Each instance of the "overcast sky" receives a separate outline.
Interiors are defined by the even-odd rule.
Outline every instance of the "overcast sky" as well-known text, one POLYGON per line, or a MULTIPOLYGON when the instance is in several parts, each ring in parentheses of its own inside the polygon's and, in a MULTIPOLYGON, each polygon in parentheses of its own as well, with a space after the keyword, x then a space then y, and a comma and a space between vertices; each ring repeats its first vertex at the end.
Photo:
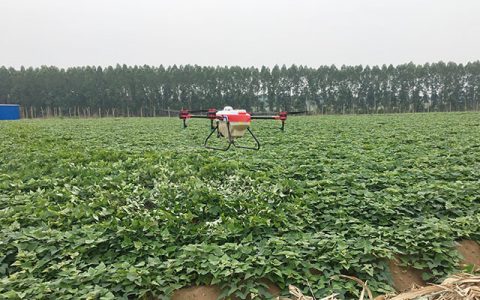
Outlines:
POLYGON ((322 65, 366 65, 437 62, 441 60, 463 63, 480 59, 480 0, 472 0, 307 0, 129 0, 0 0, 0 65, 17 67, 24 66, 54 65, 62 67, 86 65, 161 65, 183 64, 261 66, 300 64, 315 67, 322 65))

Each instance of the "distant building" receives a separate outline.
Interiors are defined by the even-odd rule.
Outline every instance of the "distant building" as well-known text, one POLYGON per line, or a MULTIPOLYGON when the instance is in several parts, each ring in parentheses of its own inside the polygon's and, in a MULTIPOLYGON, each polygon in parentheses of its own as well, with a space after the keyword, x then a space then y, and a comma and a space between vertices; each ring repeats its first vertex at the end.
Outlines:
POLYGON ((16 120, 20 119, 20 106, 17 104, 0 104, 0 120, 16 120))

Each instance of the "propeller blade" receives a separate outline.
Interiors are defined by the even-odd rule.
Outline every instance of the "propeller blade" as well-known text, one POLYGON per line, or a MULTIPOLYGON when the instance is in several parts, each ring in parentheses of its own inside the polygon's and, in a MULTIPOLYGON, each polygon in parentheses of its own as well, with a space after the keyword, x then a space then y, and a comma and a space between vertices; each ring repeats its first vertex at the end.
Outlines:
POLYGON ((276 115, 279 113, 271 112, 253 112, 249 114, 252 116, 257 116, 272 115, 276 115))
MULTIPOLYGON (((250 115, 255 116, 273 115, 279 115, 280 112, 253 112, 255 113, 250 113, 250 115)), ((308 111, 295 111, 289 112, 291 111, 286 111, 288 115, 304 114, 308 114, 310 112, 308 111)))
MULTIPOLYGON (((208 112, 208 109, 203 109, 201 110, 187 110, 189 114, 190 113, 204 113, 208 112)), ((181 110, 169 109, 171 110, 163 109, 159 109, 159 111, 175 113, 179 113, 180 111, 181 110)))
POLYGON ((208 109, 202 109, 200 110, 194 110, 188 112, 190 113, 207 113, 208 111, 208 109))
POLYGON ((163 109, 158 109, 159 111, 166 112, 174 113, 178 113, 180 112, 179 110, 169 109, 171 110, 163 109))
POLYGON ((287 111, 288 116, 289 115, 302 114, 306 114, 309 112, 307 111, 292 111, 294 112, 287 111))

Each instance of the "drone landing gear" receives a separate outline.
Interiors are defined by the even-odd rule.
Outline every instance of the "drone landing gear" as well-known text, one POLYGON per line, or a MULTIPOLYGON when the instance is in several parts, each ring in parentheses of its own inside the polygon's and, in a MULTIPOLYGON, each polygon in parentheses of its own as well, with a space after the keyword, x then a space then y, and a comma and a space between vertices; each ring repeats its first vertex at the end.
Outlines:
POLYGON ((212 129, 210 133, 205 140, 204 145, 204 147, 209 149, 216 150, 227 151, 230 147, 232 143, 231 140, 228 144, 226 148, 221 148, 208 145, 208 142, 212 135, 216 132, 217 132, 217 137, 220 137, 221 135, 218 129, 218 125, 212 129))
POLYGON ((220 132, 218 128, 218 124, 212 129, 210 133, 207 137, 204 143, 204 147, 210 149, 215 150, 228 151, 232 144, 235 148, 240 148, 254 150, 259 150, 260 148, 260 144, 258 140, 250 129, 251 128, 247 128, 247 130, 253 138, 255 142, 256 145, 253 147, 238 145, 230 134, 230 126, 228 121, 227 123, 227 128, 228 136, 227 138, 228 144, 225 148, 216 147, 208 145, 208 142, 212 135, 216 132, 217 132, 217 137, 221 137, 223 136, 220 132))
POLYGON ((255 136, 250 129, 251 128, 247 128, 247 130, 250 134, 254 140, 255 142, 255 146, 253 147, 251 147, 239 145, 233 140, 232 139, 232 143, 236 148, 240 148, 254 150, 259 150, 260 148, 260 144, 258 140, 255 136))

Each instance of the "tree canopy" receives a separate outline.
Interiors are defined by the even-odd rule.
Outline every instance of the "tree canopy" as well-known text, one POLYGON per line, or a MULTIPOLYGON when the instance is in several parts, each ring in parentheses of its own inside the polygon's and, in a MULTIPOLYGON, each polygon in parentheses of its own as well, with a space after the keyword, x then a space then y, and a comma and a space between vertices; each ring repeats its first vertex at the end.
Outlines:
POLYGON ((447 63, 442 62, 420 65, 413 64, 373 66, 323 66, 316 68, 293 65, 255 68, 251 67, 215 67, 191 65, 163 67, 115 65, 104 68, 95 66, 64 68, 45 66, 37 68, 15 68, 0 67, 0 103, 17 103, 22 105, 24 117, 61 116, 152 116, 165 115, 166 111, 184 108, 194 109, 219 108, 228 105, 253 111, 305 110, 326 114, 345 114, 480 110, 480 61, 465 64, 447 63))

